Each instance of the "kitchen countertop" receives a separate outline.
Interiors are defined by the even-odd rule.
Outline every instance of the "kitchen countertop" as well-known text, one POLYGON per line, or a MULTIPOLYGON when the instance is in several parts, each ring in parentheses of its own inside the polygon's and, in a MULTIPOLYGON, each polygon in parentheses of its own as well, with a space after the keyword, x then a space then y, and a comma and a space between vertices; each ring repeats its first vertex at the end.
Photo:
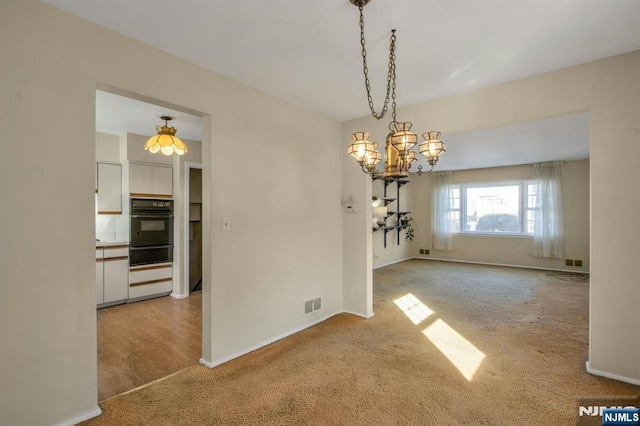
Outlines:
POLYGON ((129 242, 128 241, 120 240, 96 240, 96 248, 102 248, 112 246, 129 246, 129 242))

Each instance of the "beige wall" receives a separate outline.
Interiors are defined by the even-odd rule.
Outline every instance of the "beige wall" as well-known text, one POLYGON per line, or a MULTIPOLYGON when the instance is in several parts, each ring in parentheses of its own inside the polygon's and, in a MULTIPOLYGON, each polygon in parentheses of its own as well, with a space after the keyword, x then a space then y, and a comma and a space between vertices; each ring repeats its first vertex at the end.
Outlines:
POLYGON ((100 132, 96 132, 95 137, 96 161, 120 162, 120 147, 119 136, 100 132))
MULTIPOLYGON (((640 205, 640 198, 631 196, 629 188, 639 179, 636 164, 640 151, 638 124, 640 120, 640 51, 540 75, 399 109, 398 120, 413 122, 415 129, 439 129, 445 134, 495 127, 572 113, 589 111, 590 117, 590 274, 590 332, 589 369, 594 372, 640 384, 640 329, 636 326, 640 321, 640 312, 636 305, 640 297, 635 268, 636 257, 640 254, 640 227, 634 226, 640 205)), ((354 285, 350 299, 368 299, 372 284, 364 270, 369 260, 350 256, 345 242, 345 276, 356 276, 368 283, 354 285)), ((372 256, 371 239, 360 234, 370 226, 370 213, 352 217, 344 232, 344 241, 372 256)), ((379 139, 385 136, 387 123, 369 117, 343 123, 343 147, 348 146, 350 133, 366 130, 379 139)), ((371 183, 365 180, 349 182, 349 192, 362 199, 371 194, 371 183)), ((344 162, 345 180, 359 173, 355 163, 350 159, 344 162)))
POLYGON ((121 161, 143 162, 150 163, 172 165, 173 163, 173 156, 157 155, 145 150, 144 145, 149 138, 150 137, 133 133, 125 133, 120 136, 120 149, 121 161))
POLYGON ((0 236, 0 425, 42 425, 72 423, 98 413, 94 252, 94 177, 95 139, 95 88, 117 88, 144 101, 159 100, 173 109, 195 111, 203 117, 204 234, 203 349, 204 360, 215 364, 343 310, 342 239, 343 214, 340 206, 342 172, 327 173, 326 165, 339 163, 343 158, 340 123, 296 107, 34 0, 0 1, 0 41, 3 58, 0 62, 0 125, 2 132, 3 166, 0 170, 0 195, 3 205, 0 236), (302 300, 322 295, 323 311, 303 317, 302 300), (231 217, 232 232, 221 232, 222 217, 231 217))
MULTIPOLYGON (((432 217, 431 202, 431 175, 412 176, 411 188, 414 199, 415 238, 412 249, 412 255, 418 257, 498 264, 516 266, 587 271, 589 267, 589 160, 565 162, 564 179, 565 253, 565 259, 583 259, 583 268, 566 267, 563 259, 542 259, 533 257, 529 254, 532 242, 530 237, 505 237, 457 234, 455 238, 455 251, 438 251, 431 248, 432 217), (418 253, 421 248, 430 249, 430 255, 425 257, 418 253)), ((455 184, 531 179, 534 170, 531 165, 516 166, 458 171, 453 171, 453 179, 455 184)))

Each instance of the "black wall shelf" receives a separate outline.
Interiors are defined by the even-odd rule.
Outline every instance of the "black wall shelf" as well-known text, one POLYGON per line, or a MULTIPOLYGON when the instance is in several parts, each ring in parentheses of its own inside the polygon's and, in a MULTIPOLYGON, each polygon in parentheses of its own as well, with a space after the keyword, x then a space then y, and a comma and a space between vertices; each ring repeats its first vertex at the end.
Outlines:
POLYGON ((394 225, 388 226, 386 223, 387 219, 396 214, 398 223, 402 217, 411 213, 408 211, 400 211, 400 188, 409 182, 409 180, 402 178, 373 178, 373 181, 380 179, 383 180, 384 188, 383 197, 374 197, 374 200, 381 199, 384 201, 384 205, 387 206, 396 201, 396 210, 388 211, 386 216, 384 219, 385 224, 372 230, 374 232, 379 229, 384 231, 384 247, 387 248, 387 233, 396 229, 397 245, 400 245, 400 236, 401 230, 407 228, 407 225, 394 225), (395 197, 388 197, 388 186, 396 183, 396 192, 395 197))

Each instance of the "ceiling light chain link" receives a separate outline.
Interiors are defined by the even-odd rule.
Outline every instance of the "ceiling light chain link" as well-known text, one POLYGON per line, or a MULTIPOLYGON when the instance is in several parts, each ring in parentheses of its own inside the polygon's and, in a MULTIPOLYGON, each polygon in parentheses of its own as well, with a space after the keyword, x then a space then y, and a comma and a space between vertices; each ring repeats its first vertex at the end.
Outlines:
MULTIPOLYGON (((390 54, 390 70, 392 86, 391 93, 392 91, 392 123, 397 123, 396 116, 396 66, 395 61, 396 57, 395 52, 395 42, 396 38, 395 33, 396 29, 393 29, 391 37, 390 54)), ((391 129, 391 123, 390 126, 391 129)))
POLYGON ((360 16, 361 44, 362 50, 361 54, 363 59, 363 71, 365 79, 365 85, 370 109, 373 117, 379 120, 384 117, 388 109, 388 104, 391 97, 393 99, 392 106, 393 122, 396 122, 396 97, 395 90, 396 86, 395 77, 395 43, 396 39, 395 32, 395 28, 392 32, 390 43, 390 47, 386 94, 384 103, 381 113, 376 113, 371 93, 370 82, 368 76, 368 69, 366 57, 365 39, 364 32, 364 26, 363 5, 359 5, 360 16))

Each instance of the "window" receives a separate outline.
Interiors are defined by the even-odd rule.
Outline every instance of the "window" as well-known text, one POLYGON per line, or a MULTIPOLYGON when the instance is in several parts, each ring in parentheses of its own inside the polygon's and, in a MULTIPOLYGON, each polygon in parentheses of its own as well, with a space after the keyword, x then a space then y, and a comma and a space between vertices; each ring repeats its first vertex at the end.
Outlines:
POLYGON ((473 184, 462 184, 454 187, 452 203, 454 207, 452 215, 455 219, 458 232, 465 233, 512 235, 533 234, 533 224, 536 201, 535 186, 529 181, 510 181, 504 182, 473 184))

